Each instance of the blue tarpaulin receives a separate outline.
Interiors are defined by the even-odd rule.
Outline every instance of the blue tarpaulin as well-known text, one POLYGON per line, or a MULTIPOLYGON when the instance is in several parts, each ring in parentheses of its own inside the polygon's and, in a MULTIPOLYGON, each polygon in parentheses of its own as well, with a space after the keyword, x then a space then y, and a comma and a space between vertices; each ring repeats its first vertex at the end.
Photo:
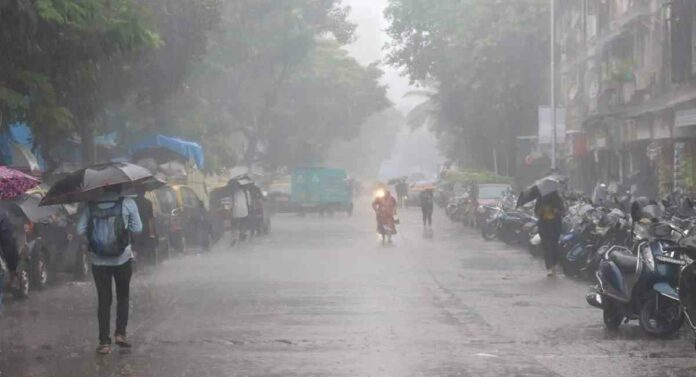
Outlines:
POLYGON ((4 132, 0 133, 0 158, 5 165, 12 166, 14 162, 13 150, 11 146, 12 144, 16 144, 32 152, 36 157, 40 169, 45 171, 45 163, 40 152, 34 148, 34 139, 32 131, 26 123, 15 123, 10 125, 9 126, 9 132, 4 132))
POLYGON ((178 154, 189 160, 193 160, 200 169, 204 168, 204 156, 202 147, 197 143, 163 135, 156 135, 145 139, 135 144, 131 149, 131 154, 142 150, 148 148, 156 147, 165 148, 178 154))

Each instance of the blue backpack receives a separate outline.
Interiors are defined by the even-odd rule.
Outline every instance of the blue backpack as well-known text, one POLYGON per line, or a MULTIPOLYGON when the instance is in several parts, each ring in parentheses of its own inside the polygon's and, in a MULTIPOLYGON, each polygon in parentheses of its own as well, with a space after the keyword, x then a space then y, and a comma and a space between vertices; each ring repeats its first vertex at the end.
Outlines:
POLYGON ((128 230, 123 218, 123 199, 121 198, 111 207, 104 209, 100 208, 96 203, 89 203, 89 215, 87 227, 87 234, 90 250, 95 254, 99 256, 110 257, 117 257, 124 253, 130 242, 130 233, 128 230))

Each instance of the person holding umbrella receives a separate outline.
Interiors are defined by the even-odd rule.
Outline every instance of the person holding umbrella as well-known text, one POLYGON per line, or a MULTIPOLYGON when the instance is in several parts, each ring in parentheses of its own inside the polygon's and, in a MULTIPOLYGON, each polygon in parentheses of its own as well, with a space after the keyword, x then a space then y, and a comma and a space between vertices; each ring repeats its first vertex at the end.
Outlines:
POLYGON ((143 228, 136 203, 133 199, 120 196, 117 187, 105 194, 102 199, 89 201, 84 208, 77 225, 78 234, 86 236, 89 242, 92 270, 98 297, 99 346, 96 351, 100 354, 107 354, 111 352, 110 319, 112 300, 112 279, 115 283, 117 304, 116 315, 115 343, 121 347, 128 348, 132 346, 125 340, 129 311, 129 291, 133 268, 133 254, 130 243, 132 234, 139 234, 143 228))
MULTIPOLYGON (((18 254, 17 245, 13 230, 13 227, 7 213, 4 209, 0 209, 0 256, 9 270, 10 277, 8 283, 11 287, 16 279, 16 273, 18 262, 18 254)), ((0 265, 0 316, 3 316, 3 298, 4 276, 4 270, 0 265)))
MULTIPOLYGON (((10 277, 7 285, 12 286, 16 278, 16 271, 19 259, 18 256, 17 243, 14 235, 13 226, 7 212, 3 209, 0 209, 0 258, 9 271, 10 277)), ((17 197, 40 184, 39 179, 8 167, 0 166, 0 200, 9 200, 17 197)), ((0 317, 3 313, 3 290, 5 282, 4 269, 0 265, 0 317)))
POLYGON ((562 230, 562 219, 565 209, 562 197, 560 191, 563 186, 562 180, 556 176, 549 176, 538 181, 521 193, 517 203, 518 207, 535 200, 535 213, 537 217, 539 233, 541 240, 542 249, 544 250, 545 264, 547 271, 547 276, 551 277, 555 275, 555 269, 558 263, 559 245, 559 240, 562 230))
POLYGON ((131 347, 126 338, 129 311, 129 297, 130 283, 133 270, 133 253, 131 249, 131 240, 133 235, 141 232, 143 227, 136 202, 130 196, 162 186, 164 182, 154 177, 150 171, 140 166, 126 163, 112 163, 97 165, 76 171, 55 183, 43 199, 40 205, 47 205, 80 202, 86 202, 77 225, 77 233, 86 236, 89 245, 92 268, 98 299, 99 345, 96 352, 103 355, 111 353, 110 316, 112 300, 112 281, 115 281, 117 302, 116 315, 115 344, 125 348, 131 347))

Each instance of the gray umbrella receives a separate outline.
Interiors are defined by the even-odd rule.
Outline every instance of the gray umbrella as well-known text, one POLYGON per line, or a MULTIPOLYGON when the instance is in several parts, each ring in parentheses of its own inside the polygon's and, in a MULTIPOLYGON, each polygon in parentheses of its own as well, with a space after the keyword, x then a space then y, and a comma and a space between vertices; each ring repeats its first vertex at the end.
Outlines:
POLYGON ((116 163, 101 164, 78 170, 68 175, 54 184, 41 202, 41 205, 62 204, 97 200, 109 194, 116 194, 120 196, 133 195, 137 193, 156 189, 166 183, 162 180, 156 177, 147 169, 138 165, 120 162, 116 163))
POLYGON ((548 176, 539 180, 520 193, 517 203, 517 207, 519 207, 557 191, 561 190, 563 186, 563 178, 556 176, 548 176))

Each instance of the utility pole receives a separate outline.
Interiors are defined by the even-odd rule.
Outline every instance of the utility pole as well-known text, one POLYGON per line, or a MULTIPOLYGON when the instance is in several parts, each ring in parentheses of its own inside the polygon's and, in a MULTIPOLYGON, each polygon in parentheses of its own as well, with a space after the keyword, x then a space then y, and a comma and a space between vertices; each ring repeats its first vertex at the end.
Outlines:
POLYGON ((496 175, 499 175, 498 164, 497 148, 493 148, 493 157, 494 167, 494 171, 496 175))
POLYGON ((557 135, 556 102, 555 84, 556 72, 555 52, 556 38, 555 11, 556 0, 550 0, 551 4, 550 15, 551 30, 550 63, 550 97, 552 136, 552 152, 551 165, 552 169, 557 169, 557 135))

